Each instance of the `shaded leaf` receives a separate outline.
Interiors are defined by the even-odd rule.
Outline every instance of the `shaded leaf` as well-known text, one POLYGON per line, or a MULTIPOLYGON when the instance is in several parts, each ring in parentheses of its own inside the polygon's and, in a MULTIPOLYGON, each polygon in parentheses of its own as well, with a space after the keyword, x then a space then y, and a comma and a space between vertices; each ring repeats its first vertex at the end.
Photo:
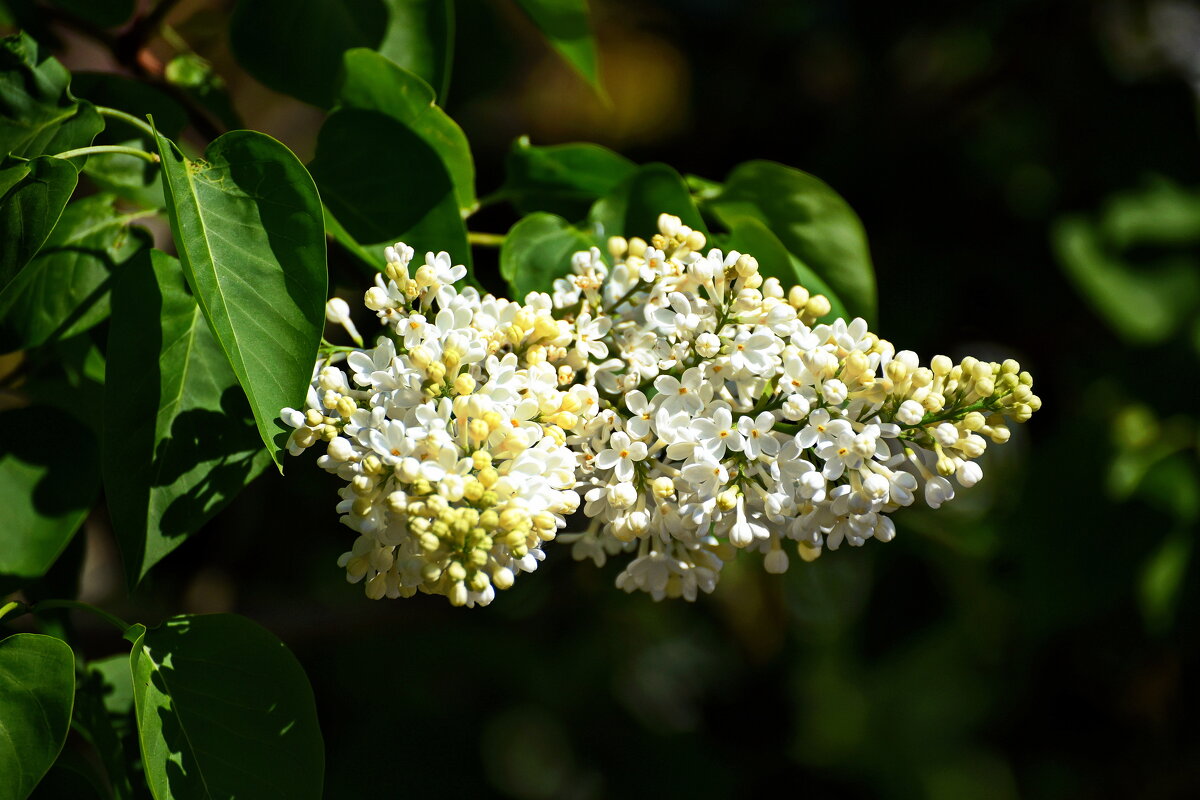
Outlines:
POLYGON ((752 161, 740 165, 731 172, 720 194, 706 203, 720 221, 730 227, 735 221, 749 217, 759 219, 797 259, 826 283, 844 303, 849 313, 873 322, 876 311, 875 277, 864 230, 860 220, 843 198, 815 176, 774 162, 752 161))
POLYGON ((125 268, 113 291, 113 319, 108 338, 108 375, 104 405, 106 437, 102 463, 108 508, 130 585, 136 585, 151 567, 199 529, 269 464, 236 377, 194 299, 187 293, 178 262, 160 251, 150 251, 125 268))
POLYGON ((500 271, 510 287, 512 298, 521 300, 531 291, 551 292, 553 280, 571 272, 571 256, 577 251, 589 249, 592 245, 590 238, 557 215, 538 212, 523 218, 512 227, 506 236, 500 252, 500 271))
POLYGON ((847 318, 848 314, 846 307, 829 285, 795 256, 789 252, 765 224, 753 217, 731 217, 731 230, 729 234, 716 240, 725 251, 735 250, 755 256, 759 264, 760 273, 765 277, 774 277, 780 280, 785 292, 793 285, 802 285, 812 294, 823 294, 830 300, 831 310, 825 319, 847 318))
POLYGON ((288 432, 278 419, 282 407, 301 405, 309 384, 323 325, 327 282, 326 254, 321 202, 310 175, 290 151, 271 137, 252 131, 236 131, 223 135, 207 147, 204 161, 188 162, 169 139, 158 137, 168 214, 185 274, 203 314, 226 355, 250 403, 262 439, 276 464, 280 465, 280 447, 288 432))
POLYGON ((132 682, 126 654, 120 654, 100 661, 90 663, 83 674, 77 690, 72 726, 91 744, 106 776, 105 784, 110 790, 112 800, 126 800, 133 797, 133 788, 128 772, 126 753, 122 739, 127 727, 125 718, 132 709, 132 682))
POLYGON ((74 694, 74 657, 71 648, 58 638, 39 634, 19 633, 0 640, 0 777, 0 800, 24 800, 54 763, 64 743, 70 724, 74 694))
POLYGON ((591 28, 586 0, 517 0, 518 5, 523 9, 545 36, 555 51, 591 85, 598 91, 602 91, 598 70, 597 49, 591 28))
POLYGON ((63 551, 87 515, 98 494, 99 486, 99 463, 95 437, 85 425, 60 411, 39 405, 0 412, 0 423, 6 432, 0 439, 0 508, 4 508, 4 521, 0 528, 0 574, 33 579, 44 575, 63 551))
POLYGON ((29 161, 9 160, 0 169, 0 241, 5 242, 0 252, 0 292, 4 289, 41 247, 56 224, 77 183, 78 172, 69 161, 46 157, 39 157, 29 161))
POLYGON ((528 137, 519 137, 506 159, 506 180, 499 193, 513 203, 524 215, 538 210, 554 213, 569 219, 582 219, 594 201, 614 190, 638 168, 635 164, 616 153, 598 145, 582 143, 547 146, 531 146, 528 137))
POLYGON ((144 216, 147 212, 123 213, 115 207, 115 198, 105 195, 94 195, 68 205, 40 251, 0 294, 0 352, 38 346, 50 340, 66 339, 85 331, 107 317, 109 312, 108 293, 113 272, 148 242, 148 235, 141 229, 129 227, 132 222, 144 216))
POLYGON ((299 799, 321 797, 324 768, 323 747, 312 692, 301 665, 281 641, 256 623, 237 615, 175 616, 156 628, 146 630, 134 643, 130 657, 139 734, 146 778, 156 799, 247 797, 299 799))
POLYGON ((649 164, 639 168, 608 195, 594 204, 588 218, 593 234, 601 241, 616 235, 629 237, 638 236, 647 239, 658 232, 657 221, 660 214, 667 213, 680 217, 683 223, 697 230, 708 231, 682 177, 672 168, 664 164, 649 164))
MULTIPOLYGON (((467 212, 475 208, 475 170, 468 142, 461 128, 434 102, 435 98, 429 85, 418 76, 399 67, 377 53, 363 48, 347 51, 344 58, 344 78, 338 93, 338 108, 380 112, 402 123, 436 152, 452 181, 460 210, 467 212)), ((385 150, 373 154, 386 161, 391 155, 385 150)))
POLYGON ((334 3, 323 0, 239 0, 230 23, 230 41, 238 61, 250 74, 270 87, 320 107, 329 108, 335 103, 344 51, 359 47, 376 49, 398 65, 418 75, 444 94, 449 78, 453 33, 453 12, 451 0, 344 0, 334 3))
MULTIPOLYGON (((173 98, 151 85, 115 74, 82 72, 74 75, 72 85, 74 91, 96 104, 124 111, 140 119, 151 114, 159 131, 171 138, 177 137, 187 123, 186 113, 173 98)), ((148 208, 161 208, 165 204, 157 165, 135 156, 120 154, 94 154, 88 157, 82 172, 104 191, 114 194, 148 208)), ((105 129, 95 138, 95 144, 123 145, 153 151, 157 145, 144 131, 118 118, 109 117, 105 129)))
POLYGON ((75 16, 103 28, 116 27, 128 21, 133 14, 135 6, 135 0, 53 0, 53 4, 69 12, 75 16))
POLYGON ((309 166, 327 206, 348 237, 373 254, 376 267, 383 265, 382 248, 402 240, 421 252, 447 250, 457 261, 470 259, 463 214, 474 206, 474 168, 466 138, 456 124, 433 103, 432 92, 424 82, 372 51, 358 49, 345 54, 346 74, 337 109, 326 121, 318 136, 316 156, 309 166))
POLYGON ((103 122, 90 103, 78 101, 69 90, 70 74, 57 60, 43 53, 37 42, 26 34, 22 33, 0 40, 0 153, 30 157, 45 154, 49 155, 88 145, 103 126, 103 122))
POLYGON ((1195 246, 1200 243, 1200 193, 1186 190, 1159 178, 1143 188, 1113 195, 1097 219, 1073 216, 1058 220, 1052 236, 1059 261, 1082 295, 1124 340, 1141 344, 1155 344, 1171 338, 1200 309, 1200 260, 1195 253, 1195 246))

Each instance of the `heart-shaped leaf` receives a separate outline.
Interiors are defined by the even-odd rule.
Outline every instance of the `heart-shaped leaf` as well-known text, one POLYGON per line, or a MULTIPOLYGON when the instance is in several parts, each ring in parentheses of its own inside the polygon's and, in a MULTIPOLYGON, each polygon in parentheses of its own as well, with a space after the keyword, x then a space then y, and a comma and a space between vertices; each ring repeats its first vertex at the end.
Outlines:
POLYGON ((0 777, 0 800, 25 800, 55 761, 64 743, 70 724, 74 695, 74 656, 71 648, 58 638, 39 634, 19 633, 0 640, 0 777))
POLYGON ((235 130, 210 143, 203 161, 188 161, 171 141, 159 135, 163 182, 173 236, 192 292, 248 398, 263 442, 277 465, 281 468, 281 447, 289 430, 279 423, 280 409, 301 404, 307 391, 323 327, 327 280, 326 252, 321 202, 308 171, 283 144, 262 133, 235 130))
POLYGON ((130 657, 139 736, 146 779, 156 799, 248 797, 258 800, 321 798, 324 768, 323 745, 312 692, 301 665, 279 639, 249 619, 235 615, 178 616, 142 633, 134 643, 130 657))

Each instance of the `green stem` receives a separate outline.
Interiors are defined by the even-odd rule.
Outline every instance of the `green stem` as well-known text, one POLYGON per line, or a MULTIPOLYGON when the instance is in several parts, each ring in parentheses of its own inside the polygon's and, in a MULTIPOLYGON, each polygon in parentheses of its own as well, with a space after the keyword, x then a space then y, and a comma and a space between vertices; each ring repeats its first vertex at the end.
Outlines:
POLYGON ((154 141, 155 135, 155 131, 147 122, 132 115, 117 109, 100 106, 96 106, 96 111, 102 116, 109 117, 120 120, 131 126, 135 127, 145 133, 154 141))
POLYGON ((498 234, 469 231, 467 235, 469 244, 474 245, 492 247, 499 247, 503 245, 506 238, 506 234, 498 234))
POLYGON ((158 155, 146 151, 131 147, 116 145, 99 145, 75 149, 56 154, 55 158, 65 159, 96 154, 123 154, 138 157, 153 163, 159 163, 160 159, 158 155))
POLYGON ((79 601, 62 599, 64 600, 49 600, 36 603, 26 609, 31 613, 38 613, 42 611, 62 608, 71 609, 77 609, 87 611, 103 619, 116 627, 124 633, 130 628, 130 624, 111 614, 89 604, 79 601))
POLYGON ((21 613, 25 613, 26 608, 25 604, 18 601, 11 601, 0 608, 0 621, 2 619, 14 610, 23 609, 21 613))

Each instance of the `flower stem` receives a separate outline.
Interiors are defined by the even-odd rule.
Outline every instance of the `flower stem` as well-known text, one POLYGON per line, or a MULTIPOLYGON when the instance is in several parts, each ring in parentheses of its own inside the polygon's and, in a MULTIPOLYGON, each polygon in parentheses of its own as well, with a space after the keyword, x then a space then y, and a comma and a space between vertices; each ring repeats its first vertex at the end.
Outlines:
POLYGON ((145 121, 125 112, 112 108, 100 106, 95 106, 96 110, 100 115, 120 120, 140 130, 145 133, 153 139, 155 135, 154 129, 145 121))
POLYGON ((85 610, 112 624, 124 633, 132 626, 123 620, 90 604, 79 601, 62 599, 58 600, 53 599, 36 603, 31 606, 26 607, 27 613, 38 613, 42 611, 63 608, 85 610))
POLYGON ((506 238, 506 234, 500 234, 477 232, 472 231, 468 233, 468 240, 469 244, 489 247, 498 247, 502 246, 506 238))
POLYGON ((135 148, 117 145, 98 145, 75 149, 56 154, 55 158, 65 159, 96 154, 124 154, 141 158, 152 163, 156 163, 160 161, 159 155, 135 148))

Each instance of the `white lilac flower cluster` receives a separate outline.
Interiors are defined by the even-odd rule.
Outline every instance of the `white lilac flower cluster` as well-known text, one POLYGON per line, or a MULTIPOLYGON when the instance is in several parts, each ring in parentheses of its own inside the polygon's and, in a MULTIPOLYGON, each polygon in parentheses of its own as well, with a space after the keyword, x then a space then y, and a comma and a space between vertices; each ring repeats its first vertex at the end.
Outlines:
POLYGON ((582 532, 557 535, 580 559, 632 554, 616 584, 661 599, 713 591, 722 566, 743 549, 763 552, 767 572, 788 569, 787 539, 806 562, 831 549, 896 535, 889 513, 922 497, 934 509, 983 477, 977 459, 991 443, 1007 441, 1010 421, 1025 422, 1040 406, 1029 375, 1013 360, 997 363, 937 356, 926 365, 871 333, 862 319, 814 324, 830 312, 829 299, 763 276, 753 256, 705 248, 705 235, 664 214, 652 241, 609 239, 610 267, 597 248, 574 255, 569 276, 555 281, 552 295, 531 292, 522 305, 453 286, 466 272, 440 253, 409 277, 410 250, 399 244, 366 301, 392 331, 371 351, 353 350, 346 361, 352 375, 319 362, 306 413, 285 409, 294 453, 322 439, 330 444, 318 464, 348 480, 339 509, 360 537, 341 562, 352 582, 366 577, 369 597, 410 595, 417 590, 446 594, 455 604, 485 604, 520 571, 531 571, 579 503, 590 522, 582 532))
MULTIPOLYGON (((342 365, 318 361, 305 412, 284 408, 283 419, 294 428, 288 448, 294 454, 321 440, 328 444, 317 465, 347 481, 337 507, 344 523, 360 535, 339 561, 352 583, 365 579, 368 598, 411 596, 417 591, 446 595, 454 605, 486 605, 521 572, 533 571, 544 557, 543 544, 552 539, 578 505, 575 455, 566 445, 567 435, 596 414, 599 406, 595 389, 576 382, 567 354, 576 337, 571 323, 553 318, 549 297, 533 297, 526 306, 453 286, 466 275, 464 266, 452 266, 448 254, 430 254, 410 278, 411 247, 388 248, 386 272, 364 298, 389 330, 372 350, 351 350, 342 365)), ((329 318, 348 321, 340 303, 330 302, 329 318)))

